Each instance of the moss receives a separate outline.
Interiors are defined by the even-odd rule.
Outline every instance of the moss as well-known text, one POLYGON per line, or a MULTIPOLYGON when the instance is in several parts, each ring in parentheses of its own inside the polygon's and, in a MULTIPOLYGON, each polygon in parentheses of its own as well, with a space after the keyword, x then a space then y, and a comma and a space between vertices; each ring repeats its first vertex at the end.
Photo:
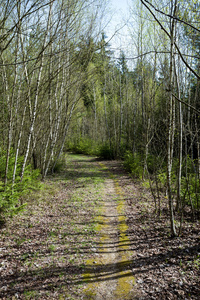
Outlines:
POLYGON ((100 215, 99 216, 95 218, 96 225, 95 226, 95 231, 98 232, 103 231, 101 230, 108 226, 106 223, 106 221, 105 217, 104 217, 100 215))
POLYGON ((82 299, 90 299, 88 300, 96 299, 96 293, 94 289, 95 288, 95 284, 90 284, 87 286, 88 287, 84 289, 84 298, 82 299))
MULTIPOLYGON (((118 256, 119 262, 116 262, 116 271, 118 275, 117 284, 116 288, 114 292, 114 299, 133 299, 133 287, 135 283, 135 278, 134 278, 130 269, 130 253, 133 254, 129 250, 129 239, 127 235, 128 227, 126 223, 124 194, 118 182, 115 177, 109 170, 109 177, 114 181, 115 189, 115 194, 117 194, 117 205, 118 223, 119 239, 117 247, 120 251, 118 256)), ((99 242, 99 246, 100 252, 106 252, 109 250, 105 248, 105 241, 109 241, 110 239, 109 233, 105 233, 110 230, 109 229, 110 224, 106 217, 103 217, 105 208, 98 208, 97 214, 99 215, 95 219, 96 224, 95 227, 95 231, 100 234, 99 242)), ((84 290, 84 299, 96 299, 98 287, 99 287, 98 282, 93 282, 95 276, 95 267, 90 273, 88 272, 82 275, 87 283, 87 286, 84 290)), ((86 266, 91 266, 95 264, 97 268, 102 265, 102 261, 100 259, 101 255, 94 258, 96 259, 90 259, 86 261, 86 266)), ((108 264, 113 263, 108 255, 103 257, 103 265, 105 266, 108 264)), ((98 275, 105 279, 113 279, 107 275, 102 273, 98 275)), ((104 164, 100 163, 99 164, 103 170, 108 170, 104 164)))
MULTIPOLYGON (((86 289, 85 287, 83 291, 84 295, 84 298, 82 299, 88 299, 93 300, 91 299, 96 299, 96 294, 95 290, 97 289, 98 285, 98 283, 94 283, 93 281, 95 276, 95 269, 94 267, 94 272, 86 273, 85 273, 82 275, 84 280, 87 284, 86 289)), ((99 215, 94 220, 96 223, 95 228, 95 232, 98 233, 99 233, 104 230, 106 226, 109 226, 106 223, 106 218, 102 216, 103 212, 99 207, 98 212, 99 215)), ((86 266, 99 265, 101 264, 99 257, 94 258, 86 260, 86 266)), ((108 237, 108 235, 102 235, 99 241, 99 244, 100 252, 102 251, 103 252, 104 251, 103 246, 103 241, 107 239, 108 237)))
MULTIPOLYGON (((87 272, 82 275, 84 280, 87 285, 84 289, 83 291, 84 295, 84 298, 82 299, 95 299, 96 295, 95 288, 96 288, 96 284, 94 283, 93 282, 95 274, 91 272, 92 273, 87 272)), ((95 260, 93 259, 88 259, 86 262, 86 266, 90 266, 94 264, 95 260)))
MULTIPOLYGON (((125 203, 123 199, 123 192, 119 185, 117 181, 115 179, 115 185, 116 193, 121 196, 120 197, 119 201, 117 203, 117 207, 119 227, 119 248, 125 251, 121 253, 121 258, 124 263, 123 264, 123 268, 129 269, 130 264, 129 259, 129 255, 130 256, 128 251, 129 249, 129 239, 127 235, 128 227, 126 223, 125 208, 125 203)), ((122 270, 120 273, 120 277, 118 280, 117 289, 116 287, 115 295, 116 299, 132 299, 132 291, 133 287, 135 284, 135 279, 130 270, 122 270)))
POLYGON ((115 295, 116 299, 133 299, 132 296, 132 291, 133 287, 135 284, 135 280, 130 271, 122 271, 120 274, 122 277, 118 279, 118 282, 117 287, 115 291, 115 295))

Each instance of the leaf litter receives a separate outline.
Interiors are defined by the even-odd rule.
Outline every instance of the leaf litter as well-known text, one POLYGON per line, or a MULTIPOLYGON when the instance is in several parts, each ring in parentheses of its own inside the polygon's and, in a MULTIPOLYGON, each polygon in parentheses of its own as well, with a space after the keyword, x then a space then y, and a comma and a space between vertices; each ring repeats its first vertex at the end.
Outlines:
MULTIPOLYGON (((94 267, 88 268, 86 261, 93 259, 94 263, 102 255, 97 247, 98 231, 95 218, 105 199, 105 181, 109 175, 106 169, 100 168, 97 161, 87 156, 67 156, 67 167, 60 173, 50 178, 45 182, 47 190, 29 197, 26 211, 8 220, 6 226, 1 229, 0 252, 0 299, 85 299, 84 291, 88 284, 84 278, 84 274, 94 271, 94 267)), ((135 279, 134 288, 135 294, 130 299, 200 299, 200 249, 199 226, 198 221, 192 223, 188 222, 184 224, 182 236, 174 239, 169 238, 169 217, 165 211, 159 218, 154 213, 154 203, 149 191, 125 173, 120 162, 116 161, 102 162, 116 178, 124 198, 127 227, 126 232, 127 242, 122 241, 128 248, 129 255, 126 263, 121 266, 123 272, 128 271, 135 279)), ((163 198, 163 207, 166 208, 167 204, 163 198)), ((97 299, 95 295, 90 295, 90 299, 97 299)), ((118 262, 113 261, 113 266, 118 262)))

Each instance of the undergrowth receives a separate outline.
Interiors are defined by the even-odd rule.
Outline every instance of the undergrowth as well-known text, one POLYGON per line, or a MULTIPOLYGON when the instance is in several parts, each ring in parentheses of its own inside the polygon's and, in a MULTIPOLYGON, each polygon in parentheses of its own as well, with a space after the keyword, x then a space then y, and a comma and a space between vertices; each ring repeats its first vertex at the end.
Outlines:
POLYGON ((5 184, 5 178, 6 156, 6 152, 0 149, 0 158, 1 156, 0 163, 0 222, 4 222, 7 215, 12 216, 19 212, 19 211, 23 210, 26 205, 24 201, 26 194, 30 193, 30 190, 36 190, 40 188, 40 182, 38 179, 40 176, 40 171, 32 169, 31 165, 28 165, 25 169, 23 178, 21 180, 21 171, 23 162, 23 158, 22 156, 18 158, 17 164, 16 175, 13 183, 13 173, 15 161, 15 151, 11 150, 10 158, 9 162, 7 178, 7 182, 5 184))
POLYGON ((83 154, 88 155, 97 156, 103 159, 110 160, 115 159, 114 150, 107 142, 101 143, 85 137, 86 138, 79 138, 78 140, 72 141, 68 141, 66 145, 66 150, 69 151, 70 151, 76 154, 83 154))
MULTIPOLYGON (((161 193, 166 193, 167 187, 167 166, 165 161, 160 159, 160 162, 158 156, 151 155, 149 154, 145 163, 144 157, 139 153, 134 153, 134 154, 130 151, 126 151, 124 158, 124 166, 125 170, 129 172, 133 178, 137 178, 146 182, 146 186, 151 189, 153 196, 155 201, 160 200, 155 198, 160 198, 161 193)), ((183 210, 189 206, 194 216, 200 209, 200 180, 196 171, 197 168, 195 160, 191 160, 191 158, 187 157, 187 160, 183 162, 182 168, 181 185, 180 202, 179 206, 183 210)), ((178 160, 174 158, 172 171, 171 176, 172 192, 174 200, 174 204, 177 200, 178 178, 178 169, 179 165, 178 160)))

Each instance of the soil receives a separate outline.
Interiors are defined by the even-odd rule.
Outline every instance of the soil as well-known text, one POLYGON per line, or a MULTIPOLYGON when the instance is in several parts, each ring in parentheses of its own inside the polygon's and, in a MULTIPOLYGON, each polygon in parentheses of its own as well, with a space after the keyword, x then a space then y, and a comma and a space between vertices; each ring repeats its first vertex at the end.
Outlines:
POLYGON ((127 210, 126 208, 127 222, 129 228, 127 234, 130 240, 130 247, 133 252, 131 267, 133 274, 136 278, 136 286, 140 294, 139 299, 200 299, 200 228, 198 220, 192 222, 190 214, 186 214, 181 237, 170 238, 170 229, 169 216, 167 212, 167 199, 163 194, 161 206, 162 212, 160 216, 155 215, 154 201, 150 192, 147 188, 142 187, 140 182, 135 181, 124 173, 118 162, 110 162, 109 166, 114 174, 123 174, 118 179, 119 184, 123 189, 126 196, 127 210))
POLYGON ((129 240, 126 234, 128 228, 126 224, 125 203, 122 197, 122 192, 117 185, 116 179, 107 178, 104 183, 104 191, 102 204, 98 207, 98 214, 95 219, 98 224, 98 228, 96 228, 97 236, 95 243, 94 253, 95 257, 86 261, 86 266, 91 268, 90 272, 83 278, 88 278, 88 286, 84 289, 85 299, 96 299, 100 300, 107 299, 135 299, 137 293, 135 287, 135 279, 130 268, 130 262, 132 251, 129 251, 129 240))
POLYGON ((149 190, 139 182, 131 178, 123 169, 121 162, 117 161, 105 161, 101 162, 94 158, 83 156, 68 155, 66 167, 58 174, 47 179, 43 188, 40 192, 33 191, 26 197, 27 205, 26 210, 19 215, 7 219, 7 223, 0 230, 0 299, 119 299, 200 299, 200 247, 199 224, 197 220, 192 222, 188 213, 183 227, 182 236, 175 238, 170 237, 169 221, 166 196, 162 196, 162 212, 160 216, 156 215, 154 211, 154 202, 149 190))

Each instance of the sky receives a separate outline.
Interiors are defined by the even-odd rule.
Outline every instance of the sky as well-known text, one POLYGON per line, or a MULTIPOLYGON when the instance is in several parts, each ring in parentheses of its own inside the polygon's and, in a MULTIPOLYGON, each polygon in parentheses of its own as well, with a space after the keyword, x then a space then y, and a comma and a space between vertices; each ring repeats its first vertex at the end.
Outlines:
POLYGON ((130 7, 131 0, 110 0, 110 7, 113 12, 113 17, 109 25, 109 28, 107 32, 108 40, 112 37, 115 32, 116 31, 117 31, 116 35, 112 39, 109 44, 111 45, 112 50, 115 50, 115 56, 119 56, 119 49, 123 50, 124 51, 126 55, 128 55, 130 44, 130 38, 127 26, 125 25, 128 18, 129 17, 130 7))
POLYGON ((126 0, 110 0, 111 4, 111 6, 117 10, 119 10, 125 12, 128 10, 128 1, 126 0))

